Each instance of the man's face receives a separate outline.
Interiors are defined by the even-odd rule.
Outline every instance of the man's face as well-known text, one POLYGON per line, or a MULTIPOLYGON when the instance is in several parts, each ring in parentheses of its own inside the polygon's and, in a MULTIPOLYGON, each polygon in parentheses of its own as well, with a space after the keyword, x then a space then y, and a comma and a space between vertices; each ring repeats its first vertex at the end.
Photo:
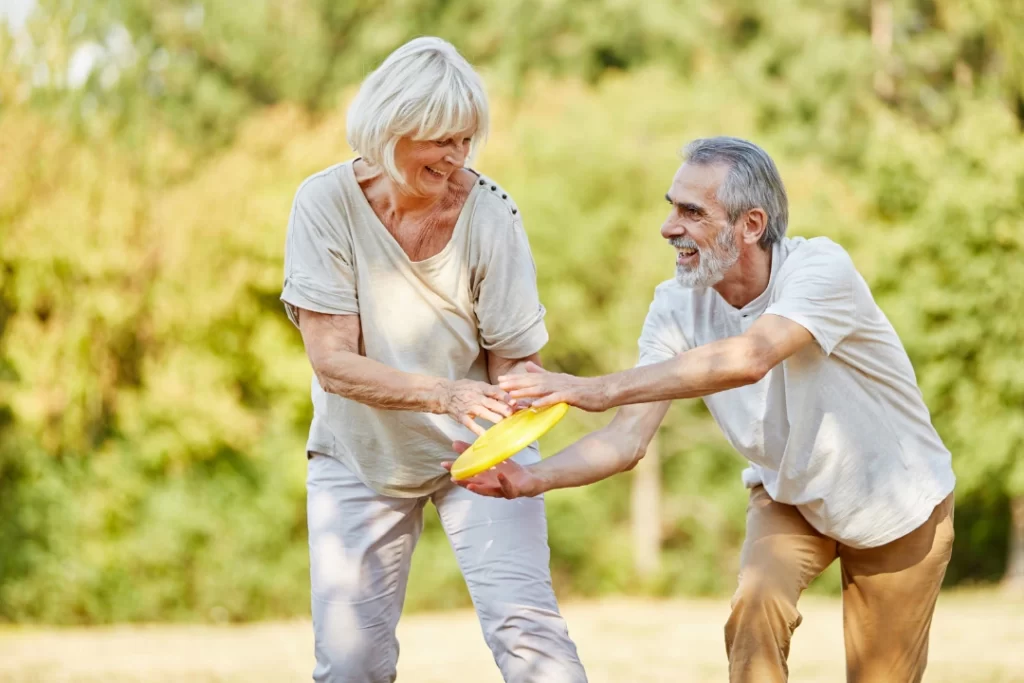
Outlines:
POLYGON ((726 212, 717 199, 717 192, 728 171, 725 165, 704 166, 685 163, 677 170, 666 198, 673 207, 660 232, 677 251, 676 279, 682 286, 690 288, 706 288, 718 283, 739 258, 739 245, 735 226, 730 223, 726 212))

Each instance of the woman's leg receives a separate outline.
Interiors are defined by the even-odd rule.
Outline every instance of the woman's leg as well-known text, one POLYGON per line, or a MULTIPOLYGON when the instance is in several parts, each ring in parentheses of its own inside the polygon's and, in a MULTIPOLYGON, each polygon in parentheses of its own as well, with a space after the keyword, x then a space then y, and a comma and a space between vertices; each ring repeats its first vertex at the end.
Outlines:
MULTIPOLYGON (((557 605, 551 582, 545 511, 542 497, 507 500, 480 496, 457 486, 450 486, 436 493, 433 498, 473 600, 486 641, 507 683, 584 683, 586 676, 557 605)), ((515 458, 523 464, 539 459, 535 451, 525 451, 515 458)))
POLYGON ((307 498, 313 619, 316 661, 313 680, 328 683, 389 683, 395 680, 399 647, 395 632, 404 599, 412 553, 422 529, 422 510, 426 499, 404 499, 381 496, 366 486, 342 463, 328 456, 314 455, 308 462, 307 498))

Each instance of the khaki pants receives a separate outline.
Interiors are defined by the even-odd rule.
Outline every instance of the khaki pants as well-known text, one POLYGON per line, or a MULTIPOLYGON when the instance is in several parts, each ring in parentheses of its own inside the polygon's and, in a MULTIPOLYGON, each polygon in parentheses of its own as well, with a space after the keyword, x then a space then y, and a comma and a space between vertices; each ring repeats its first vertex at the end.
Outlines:
POLYGON ((930 625, 939 591, 951 553, 953 538, 953 493, 940 503, 922 526, 898 540, 876 548, 857 549, 846 546, 814 530, 794 506, 774 502, 760 485, 751 490, 747 516, 747 533, 741 556, 739 582, 725 630, 731 682, 769 683, 787 681, 790 639, 802 618, 795 605, 804 588, 838 557, 842 572, 844 632, 847 663, 847 681, 854 683, 908 683, 921 681, 926 666, 930 625))

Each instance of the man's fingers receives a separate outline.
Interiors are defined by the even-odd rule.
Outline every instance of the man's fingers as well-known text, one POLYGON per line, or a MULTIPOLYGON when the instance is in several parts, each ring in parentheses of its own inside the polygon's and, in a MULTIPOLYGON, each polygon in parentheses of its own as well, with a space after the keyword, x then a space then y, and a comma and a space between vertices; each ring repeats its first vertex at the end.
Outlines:
POLYGON ((494 497, 500 497, 500 493, 489 488, 473 484, 468 484, 464 487, 470 491, 479 495, 494 497))
POLYGON ((518 400, 524 398, 535 398, 543 396, 551 392, 547 388, 541 385, 537 385, 535 386, 523 387, 511 391, 509 395, 518 400))
POLYGON ((470 444, 466 442, 459 440, 455 440, 452 445, 453 451, 459 454, 463 453, 466 450, 470 447, 470 444))
POLYGON ((517 497, 517 491, 508 478, 502 473, 498 471, 497 478, 503 497, 509 499, 513 499, 517 497))
POLYGON ((543 373, 547 372, 546 370, 532 361, 528 361, 525 366, 526 371, 529 373, 543 373))
POLYGON ((552 405, 563 402, 566 402, 564 394, 556 392, 535 400, 532 407, 535 409, 539 410, 552 405))
POLYGON ((498 386, 505 391, 530 385, 536 382, 539 378, 533 375, 521 374, 515 374, 511 375, 503 375, 498 378, 498 386))

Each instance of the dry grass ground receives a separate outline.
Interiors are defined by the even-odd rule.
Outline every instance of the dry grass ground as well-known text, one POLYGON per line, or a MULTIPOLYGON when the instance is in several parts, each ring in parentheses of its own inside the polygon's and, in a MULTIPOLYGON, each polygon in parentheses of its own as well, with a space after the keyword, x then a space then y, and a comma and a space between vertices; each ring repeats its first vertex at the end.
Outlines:
MULTIPOLYGON (((0 681, 13 683, 79 681, 114 683, 128 682, 309 681, 312 645, 308 622, 297 621, 234 626, 169 625, 74 629, 8 628, 0 631, 0 681)), ((727 610, 727 600, 611 600, 565 604, 563 609, 592 683, 629 683, 725 681, 725 660, 721 634, 727 610)), ((942 596, 933 629, 929 672, 925 679, 931 683, 1024 682, 1024 601, 1009 599, 995 593, 961 593, 942 596)), ((400 683, 501 682, 470 611, 406 615, 398 631, 402 645, 399 678, 400 683)), ((840 604, 837 600, 807 597, 800 604, 805 620, 795 636, 791 658, 792 682, 844 680, 840 604)))

